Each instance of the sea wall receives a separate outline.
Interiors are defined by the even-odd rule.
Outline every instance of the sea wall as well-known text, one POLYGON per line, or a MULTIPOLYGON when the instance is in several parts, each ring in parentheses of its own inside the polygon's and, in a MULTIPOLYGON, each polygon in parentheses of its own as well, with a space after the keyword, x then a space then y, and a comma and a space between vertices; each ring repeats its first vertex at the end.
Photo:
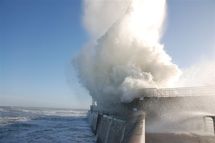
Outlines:
POLYGON ((145 125, 144 114, 134 114, 131 119, 132 120, 123 120, 110 115, 103 114, 98 112, 90 111, 89 110, 88 116, 91 127, 93 132, 96 136, 96 142, 99 143, 144 143, 145 141, 145 125))
MULTIPOLYGON (((197 143, 195 142, 202 143, 215 143, 215 136, 213 135, 207 136, 209 135, 201 135, 203 136, 192 134, 187 134, 163 133, 154 133, 150 132, 146 133, 145 130, 145 120, 148 118, 145 118, 145 113, 134 110, 132 114, 127 114, 128 118, 127 119, 121 118, 115 114, 113 115, 109 113, 96 110, 90 110, 88 113, 88 117, 91 128, 93 132, 96 136, 96 143, 150 143, 197 143)), ((213 119, 214 123, 213 125, 215 125, 215 117, 213 116, 208 116, 213 119)))
MULTIPOLYGON (((145 122, 144 114, 140 114, 144 116, 141 116, 137 114, 132 118, 128 121, 119 119, 114 116, 104 114, 97 112, 89 111, 88 117, 92 130, 96 136, 96 143, 149 143, 215 143, 215 137, 213 136, 199 136, 191 134, 185 134, 163 133, 146 133, 145 135, 145 122)), ((215 121, 215 117, 211 117, 214 119, 215 121)))

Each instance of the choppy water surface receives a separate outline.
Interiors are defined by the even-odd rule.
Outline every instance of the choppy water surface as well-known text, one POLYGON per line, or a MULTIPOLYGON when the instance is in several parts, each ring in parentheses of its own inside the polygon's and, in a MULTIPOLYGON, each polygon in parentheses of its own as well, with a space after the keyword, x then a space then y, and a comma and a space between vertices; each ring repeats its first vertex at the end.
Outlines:
POLYGON ((87 110, 79 110, 57 109, 31 108, 9 107, 0 107, 0 143, 95 143, 95 139, 90 129, 86 116, 87 110))

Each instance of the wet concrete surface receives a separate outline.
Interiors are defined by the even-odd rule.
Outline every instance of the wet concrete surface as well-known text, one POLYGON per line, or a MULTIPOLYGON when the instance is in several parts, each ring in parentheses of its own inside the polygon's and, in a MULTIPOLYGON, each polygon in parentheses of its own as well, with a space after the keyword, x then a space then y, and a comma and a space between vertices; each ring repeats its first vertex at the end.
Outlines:
POLYGON ((146 136, 146 143, 215 143, 215 136, 199 136, 195 135, 181 134, 162 133, 147 133, 146 136))

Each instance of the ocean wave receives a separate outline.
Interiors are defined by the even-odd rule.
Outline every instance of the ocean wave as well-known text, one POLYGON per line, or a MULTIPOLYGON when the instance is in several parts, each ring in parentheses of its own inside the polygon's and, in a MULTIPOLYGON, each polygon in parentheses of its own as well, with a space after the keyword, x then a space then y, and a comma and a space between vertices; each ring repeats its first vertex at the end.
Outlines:
POLYGON ((0 112, 4 112, 5 110, 2 108, 0 108, 0 112))
POLYGON ((16 111, 18 112, 22 112, 24 115, 24 113, 36 115, 44 115, 51 116, 49 115, 53 116, 55 115, 58 116, 86 116, 87 112, 87 110, 79 110, 63 109, 49 109, 33 108, 26 109, 24 108, 17 108, 16 111))
POLYGON ((0 119, 0 143, 4 143, 8 142, 13 143, 38 143, 42 142, 49 143, 57 143, 61 142, 66 143, 77 143, 75 142, 84 143, 95 143, 95 138, 90 129, 86 116, 87 112, 83 110, 73 110, 51 109, 40 109, 18 108, 20 109, 13 108, 9 108, 4 110, 4 114, 1 114, 0 119))
POLYGON ((24 122, 30 120, 28 117, 0 117, 0 125, 4 125, 11 124, 17 122, 24 122))

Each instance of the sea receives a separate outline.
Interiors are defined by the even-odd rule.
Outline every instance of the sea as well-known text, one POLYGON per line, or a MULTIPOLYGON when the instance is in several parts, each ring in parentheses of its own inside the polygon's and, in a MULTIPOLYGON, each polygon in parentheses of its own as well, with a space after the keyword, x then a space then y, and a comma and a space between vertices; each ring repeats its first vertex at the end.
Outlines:
POLYGON ((95 143, 95 137, 91 130, 86 116, 87 114, 87 110, 69 109, 64 109, 42 108, 18 107, 0 107, 0 143, 95 143))

